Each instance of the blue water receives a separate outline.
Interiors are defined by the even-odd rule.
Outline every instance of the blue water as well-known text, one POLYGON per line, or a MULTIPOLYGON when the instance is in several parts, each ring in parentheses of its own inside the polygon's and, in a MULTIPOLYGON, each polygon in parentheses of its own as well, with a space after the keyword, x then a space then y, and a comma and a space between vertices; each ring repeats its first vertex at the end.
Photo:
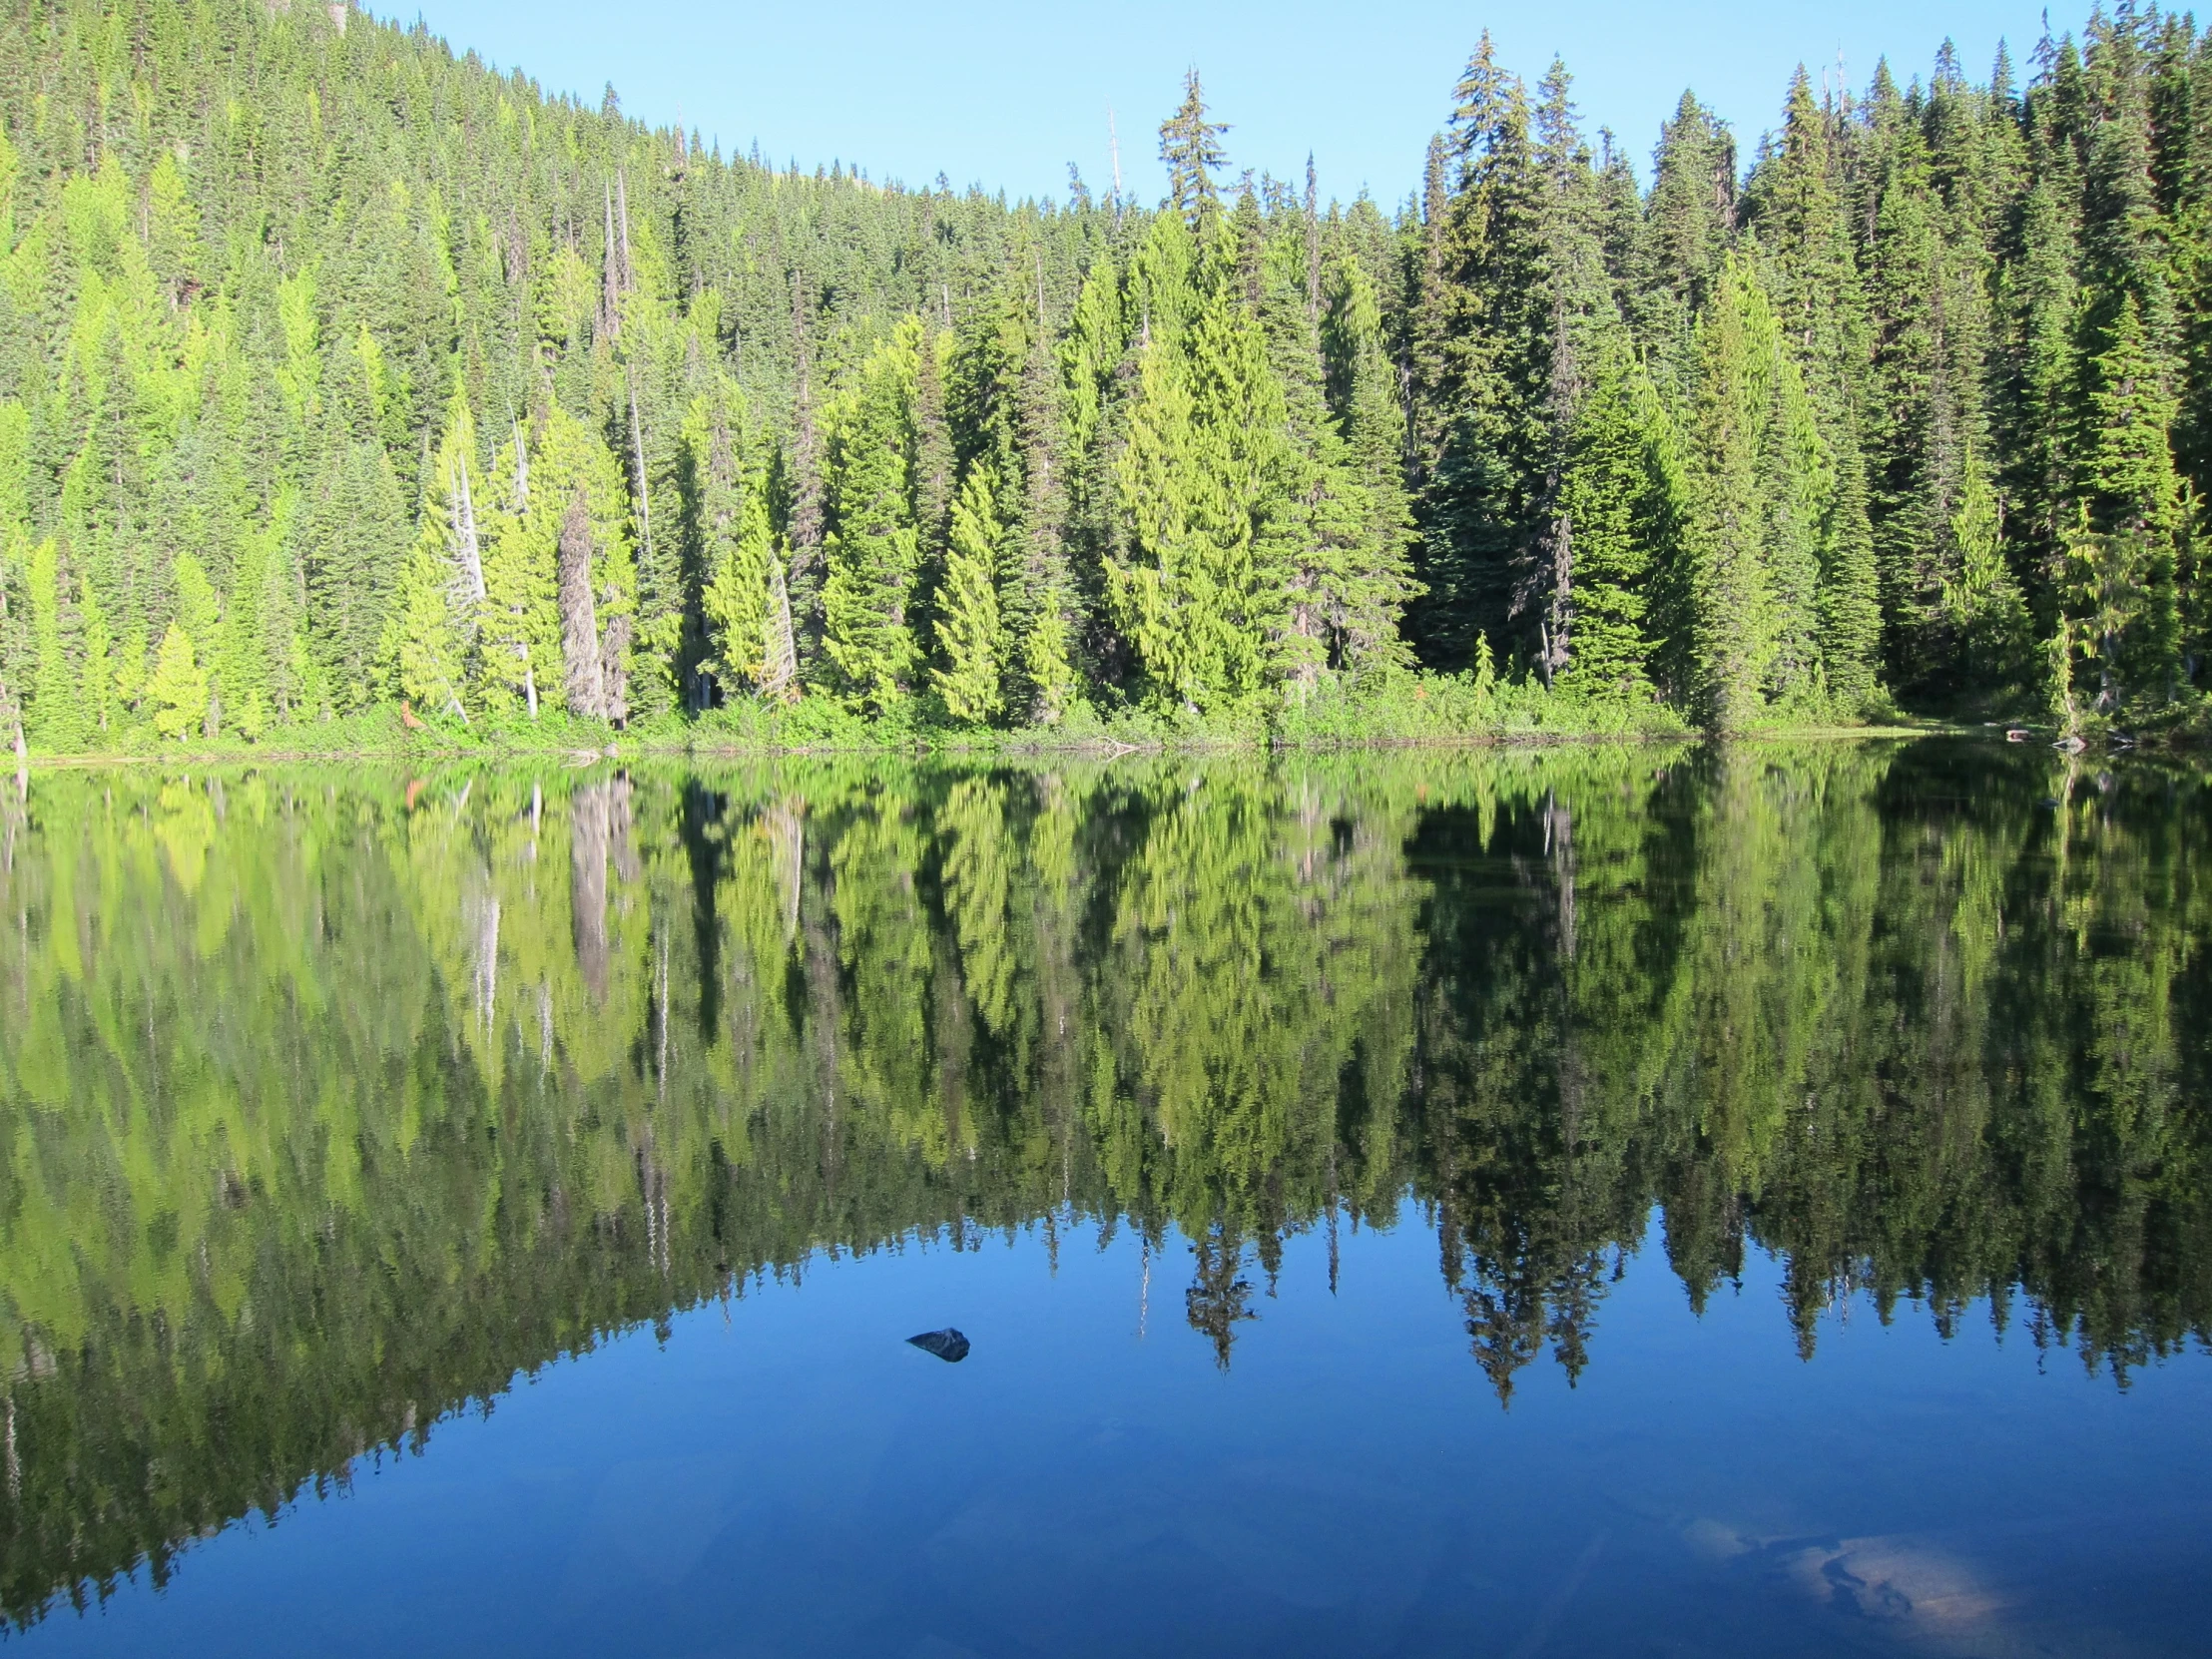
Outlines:
POLYGON ((1652 1236, 1600 1308, 1603 1357, 1570 1388, 1556 1368, 1532 1367, 1503 1408, 1468 1358, 1456 1303, 1439 1288, 1433 1236, 1410 1211, 1392 1231, 1343 1232, 1336 1294, 1320 1232, 1295 1237, 1226 1374, 1181 1316, 1189 1247, 1173 1239, 1159 1261, 1126 1231, 1101 1248, 1092 1229, 1048 1242, 1040 1230, 815 1262, 799 1284, 769 1284, 547 1367, 480 1412, 438 1426, 425 1453, 359 1460, 342 1490, 231 1528, 191 1550, 165 1593, 139 1578, 83 1619, 62 1612, 17 1639, 35 1653, 823 1655, 1456 1654, 2201 1653, 2212 1550, 2212 1367, 2198 1354, 2138 1371, 2125 1390, 2016 1330, 1995 1341, 1981 1307, 1948 1344, 1909 1305, 1886 1327, 1862 1298, 1829 1315, 1813 1362, 1796 1359, 1773 1263, 1754 1253, 1742 1284, 1694 1319, 1652 1236), (947 1366, 900 1340, 947 1323, 971 1337, 971 1357, 947 1366))
POLYGON ((696 1655, 1027 1659, 1211 1656, 2174 1655, 2212 1652, 2212 775, 1953 742, 951 764, 833 758, 766 767, 40 773, 0 814, 0 1636, 29 1655, 696 1655), (949 1327, 972 1345, 954 1365, 905 1340, 949 1327))

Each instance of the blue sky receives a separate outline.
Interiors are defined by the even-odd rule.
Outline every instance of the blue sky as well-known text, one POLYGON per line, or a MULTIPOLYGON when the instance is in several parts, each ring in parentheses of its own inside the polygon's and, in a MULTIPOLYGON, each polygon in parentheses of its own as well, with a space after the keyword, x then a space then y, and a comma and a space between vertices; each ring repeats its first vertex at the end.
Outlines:
MULTIPOLYGON (((1850 85, 1861 89, 1885 53, 1901 81, 1923 72, 1947 34, 1977 80, 2003 36, 2023 66, 2043 28, 2033 0, 1871 0, 1812 4, 1559 0, 1486 10, 1428 0, 1203 5, 1186 0, 1123 0, 1113 8, 1021 0, 790 3, 646 0, 426 0, 422 20, 455 45, 595 102, 610 79, 629 113, 660 125, 681 118, 731 151, 759 144, 777 162, 859 164, 872 178, 921 185, 938 175, 1015 194, 1063 194, 1071 161, 1097 189, 1109 175, 1108 108, 1115 113, 1125 185, 1148 201, 1162 193, 1155 129, 1177 100, 1185 67, 1199 66, 1217 118, 1228 121, 1231 164, 1300 179, 1311 149, 1325 195, 1350 199, 1364 185, 1388 206, 1414 187, 1423 145, 1447 113, 1449 87, 1483 26, 1492 29, 1507 64, 1534 82, 1555 52, 1567 59, 1586 124, 1611 126, 1640 165, 1686 85, 1736 127, 1745 156, 1775 118, 1794 65, 1834 66, 1840 50, 1850 85)), ((2053 31, 2077 26, 2087 7, 2052 9, 2053 31)))

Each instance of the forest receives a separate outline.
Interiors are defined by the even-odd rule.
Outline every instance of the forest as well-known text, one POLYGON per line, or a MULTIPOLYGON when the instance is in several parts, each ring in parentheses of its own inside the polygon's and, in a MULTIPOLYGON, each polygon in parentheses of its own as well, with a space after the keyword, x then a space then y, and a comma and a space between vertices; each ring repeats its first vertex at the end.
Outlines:
POLYGON ((1151 204, 1071 175, 1064 203, 743 157, 563 96, 335 0, 8 0, 0 42, 0 725, 20 753, 133 752, 173 744, 356 743, 405 721, 451 741, 1100 731, 1412 734, 1505 726, 1728 731, 1921 715, 2190 731, 2212 607, 2195 555, 2212 442, 2212 35, 2133 0, 1972 80, 1947 45, 1904 85, 1885 62, 1862 92, 1799 70, 1751 147, 1686 92, 1641 171, 1621 139, 1582 127, 1561 62, 1530 86, 1479 40, 1395 206, 1239 170, 1195 69, 1159 136, 1171 193, 1151 204))
POLYGON ((1607 1295, 1633 1255, 1701 1310, 1779 1260, 1784 1295, 1757 1312, 1767 1342, 1809 1358, 1844 1312, 1927 1323, 1966 1344, 1998 1336, 2126 1386, 2138 1369, 2212 1340, 2212 969, 2201 946, 2212 904, 2212 791, 2201 776, 1939 738, 1914 744, 1596 745, 910 766, 859 757, 592 768, 51 769, 0 799, 0 1620, 100 1595, 138 1562, 160 1582, 191 1539, 409 1447, 553 1360, 855 1251, 990 1248, 1021 1229, 1067 1251, 1130 1228, 1150 1255, 1154 1339, 1226 1368, 1270 1304, 1289 1240, 1390 1226, 1426 1230, 1443 1290, 1432 1307, 1502 1403, 1607 1366, 1607 1295))

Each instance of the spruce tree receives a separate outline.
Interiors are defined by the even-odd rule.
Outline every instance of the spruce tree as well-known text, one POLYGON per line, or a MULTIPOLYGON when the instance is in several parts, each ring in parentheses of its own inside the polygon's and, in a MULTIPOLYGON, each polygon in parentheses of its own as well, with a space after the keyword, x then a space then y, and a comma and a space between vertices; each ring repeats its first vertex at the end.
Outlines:
POLYGON ((1647 201, 1640 286, 1629 296, 1632 313, 1662 391, 1671 398, 1686 399, 1697 356, 1692 339, 1696 320, 1717 293, 1724 258, 1734 243, 1737 208, 1737 164, 1735 140, 1725 125, 1686 90, 1673 117, 1663 125, 1654 160, 1654 182, 1647 201))
POLYGON ((427 513, 402 576, 400 591, 385 649, 398 694, 426 713, 450 714, 466 722, 467 712, 462 693, 464 683, 462 620, 470 611, 455 590, 455 574, 441 529, 427 513))
POLYGON ((919 572, 919 545, 908 481, 909 421, 919 328, 912 319, 871 355, 856 383, 832 411, 828 497, 830 529, 824 544, 828 574, 823 589, 824 649, 839 690, 857 705, 882 713, 900 704, 913 692, 919 649, 911 623, 919 572))
POLYGON ((1118 468, 1130 536, 1128 554, 1106 561, 1108 602, 1142 669, 1149 698, 1162 708, 1200 715, 1250 704, 1267 686, 1285 595, 1276 573, 1265 568, 1261 531, 1279 479, 1277 464, 1286 420, 1281 387, 1270 367, 1264 334, 1239 300, 1235 246, 1216 235, 1190 296, 1177 298, 1191 313, 1186 328, 1143 347, 1125 447, 1118 468))
POLYGON ((73 585, 57 542, 49 537, 31 549, 26 565, 25 591, 29 607, 33 662, 27 725, 33 741, 49 752, 67 753, 83 747, 87 739, 78 675, 69 646, 68 588, 73 585))
POLYGON ((1749 268, 1731 257, 1722 270, 1713 301, 1700 317, 1694 334, 1696 375, 1686 443, 1691 497, 1684 552, 1696 709, 1720 731, 1737 731, 1760 713, 1776 635, 1775 600, 1766 558, 1767 506, 1761 460, 1770 411, 1768 387, 1762 377, 1764 302, 1749 268))
POLYGON ((953 720, 978 726, 994 719, 1004 707, 1004 681, 1008 643, 999 605, 1000 551, 1005 532, 996 508, 996 478, 988 461, 978 459, 967 472, 951 509, 944 578, 934 623, 939 662, 932 679, 953 720))
POLYGON ((202 729, 212 692, 207 677, 198 662, 195 647, 187 631, 179 624, 173 622, 165 633, 147 690, 157 731, 165 738, 183 741, 202 729))
POLYGON ((1523 645, 1536 631, 1526 603, 1529 576, 1543 559, 1540 540, 1548 526, 1546 487, 1554 444, 1550 376, 1555 336, 1552 298, 1545 273, 1546 183, 1531 147, 1525 89, 1499 66, 1486 33, 1455 89, 1449 154, 1456 167, 1442 238, 1442 309, 1446 340, 1436 396, 1442 441, 1418 509, 1421 541, 1417 575, 1427 590, 1412 622, 1424 656, 1433 666, 1458 668, 1468 663, 1475 638, 1495 633, 1523 645))
POLYGON ((1209 121, 1198 70, 1194 67, 1186 72, 1183 103, 1160 128, 1160 159, 1169 169, 1169 205, 1195 231, 1217 211, 1220 204, 1213 176, 1226 165, 1227 157, 1220 141, 1228 126, 1209 121))
POLYGON ((766 686, 771 677, 773 633, 783 622, 778 609, 785 602, 780 589, 780 565, 764 491, 747 489, 732 532, 723 540, 703 600, 709 628, 714 672, 730 696, 766 686))
POLYGON ((1564 464, 1558 507, 1572 563, 1573 647, 1558 683, 1563 692, 1603 700, 1639 701, 1652 695, 1651 662, 1654 646, 1652 592, 1657 572, 1655 551, 1670 544, 1676 532, 1656 450, 1663 442, 1656 391, 1631 357, 1625 341, 1615 341, 1588 365, 1589 381, 1580 400, 1564 464))
POLYGON ((1803 503, 1821 522, 1807 526, 1818 547, 1816 636, 1819 673, 1831 698, 1846 712, 1862 707, 1873 694, 1879 665, 1881 617, 1861 439, 1864 363, 1870 346, 1865 305, 1846 208, 1834 116, 1817 102, 1802 65, 1791 82, 1780 141, 1762 155, 1745 191, 1744 219, 1756 243, 1762 283, 1771 296, 1784 348, 1803 380, 1832 484, 1824 500, 1803 503))

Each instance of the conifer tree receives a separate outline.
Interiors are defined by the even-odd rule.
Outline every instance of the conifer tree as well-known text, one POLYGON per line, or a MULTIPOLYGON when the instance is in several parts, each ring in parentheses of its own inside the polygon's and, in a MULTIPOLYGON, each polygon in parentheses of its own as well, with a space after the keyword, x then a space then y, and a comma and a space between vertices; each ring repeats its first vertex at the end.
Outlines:
POLYGON ((2084 586, 2092 594, 2099 654, 2107 674, 2101 700, 2108 706, 2127 688, 2170 697, 2177 668, 2179 608, 2175 592, 2177 497, 2170 438, 2176 410, 2162 366, 2152 350, 2138 299, 2131 293, 2123 300, 2092 365, 2085 478, 2095 536, 2077 539, 2072 556, 2094 570, 2084 586), (2112 596, 2123 588, 2133 595, 2125 605, 2112 596))
POLYGON ((455 571, 437 520, 427 511, 401 580, 400 592, 385 650, 399 694, 427 713, 450 713, 466 722, 463 622, 475 610, 456 593, 455 571))
POLYGON ((1403 637, 1404 613, 1422 594, 1412 572, 1413 521, 1403 473, 1406 424, 1378 295, 1365 266, 1358 258, 1341 255, 1330 264, 1320 330, 1326 393, 1342 446, 1341 462, 1357 488, 1351 498, 1362 511, 1347 599, 1334 621, 1342 663, 1359 671, 1410 667, 1411 653, 1403 637))
POLYGON ((1763 708, 1998 707, 2046 675, 2020 628, 2093 665, 2107 716, 2189 697, 2212 640, 2198 507, 2212 481, 2212 145, 2203 43, 2185 20, 2126 6, 1972 85, 1947 44, 1918 81, 1879 66, 1864 98, 1796 76, 1745 180, 1729 129, 1689 95, 1662 127, 1648 194, 1611 135, 1584 142, 1563 64, 1526 89, 1482 40, 1397 218, 1257 178, 1239 193, 1196 73, 1160 133, 1171 198, 1157 213, 1076 190, 1067 209, 767 168, 492 75, 428 37, 353 14, 344 35, 287 10, 168 9, 119 56, 108 0, 60 0, 0 45, 0 72, 44 100, 0 141, 0 541, 11 555, 0 677, 42 747, 91 747, 143 717, 173 622, 208 690, 201 720, 244 735, 400 696, 492 721, 550 704, 615 721, 813 682, 880 710, 945 666, 953 496, 978 462, 996 479, 999 719, 1050 723, 1086 698, 1269 715, 1303 686, 1407 661, 1591 695, 1650 695, 1742 722, 1763 708), (1714 675, 1717 503, 1756 504, 1757 673, 1714 675), (183 555, 216 600, 200 627, 181 619, 183 555), (885 348, 911 361, 895 394, 868 389, 885 348))
POLYGON ((1736 223, 1737 170, 1735 142, 1727 127, 1686 90, 1673 117, 1663 125, 1654 160, 1654 181, 1647 204, 1642 278, 1629 303, 1662 390, 1671 397, 1685 399, 1697 356, 1691 338, 1696 320, 1717 293, 1724 257, 1733 245, 1736 223))
POLYGON ((1186 72, 1182 105, 1160 128, 1160 158, 1169 168, 1169 205, 1195 231, 1218 210, 1220 204, 1213 176, 1226 165, 1227 157, 1220 141, 1228 126, 1208 121, 1199 73, 1195 67, 1186 72))
POLYGON ((1196 715, 1249 704, 1267 685, 1285 595, 1275 573, 1264 568, 1263 519, 1271 501, 1286 421, 1281 388, 1269 366, 1264 335, 1239 302, 1235 246, 1217 235, 1199 272, 1186 328, 1143 346, 1127 441, 1117 468, 1131 528, 1128 555, 1106 561, 1109 603, 1142 668, 1150 698, 1161 707, 1196 715))
POLYGON ((1759 713, 1774 652, 1775 601, 1766 560, 1766 513, 1761 458, 1769 411, 1760 340, 1765 307, 1748 267, 1732 259, 1724 267, 1713 302, 1700 316, 1695 333, 1696 379, 1686 442, 1691 498, 1684 553, 1696 705, 1722 732, 1738 730, 1759 713))
POLYGON ((1558 682, 1563 690, 1594 698, 1633 701, 1650 696, 1656 624, 1652 603, 1659 553, 1678 538, 1677 511, 1658 452, 1665 442, 1657 393, 1618 341, 1592 361, 1565 459, 1558 511, 1571 536, 1573 648, 1558 682))
POLYGON ((47 537, 32 549, 27 560, 25 590, 29 605, 33 656, 29 727, 32 738, 47 750, 65 752, 81 747, 86 739, 78 676, 64 637, 69 630, 65 610, 70 580, 56 540, 47 537))
MULTIPOLYGON (((741 472, 739 427, 743 403, 727 376, 717 373, 689 400, 679 439, 677 530, 687 591, 697 595, 696 614, 688 616, 684 655, 690 677, 686 690, 693 710, 711 707, 716 690, 733 698, 752 681, 751 673, 732 667, 736 663, 759 663, 759 601, 766 588, 765 565, 749 583, 741 578, 723 603, 740 603, 735 594, 752 591, 751 630, 741 626, 734 656, 724 656, 721 646, 730 628, 716 612, 716 584, 730 582, 745 507, 766 494, 757 484, 749 490, 741 472)), ((766 538, 768 522, 765 499, 760 499, 761 531, 766 538)))
POLYGON ((1068 620, 1079 602, 1067 547, 1069 521, 1067 388, 1054 345, 1040 266, 1035 269, 1034 311, 1026 320, 1027 341, 1016 401, 1016 441, 1022 466, 1022 507, 1019 526, 1020 561, 1003 579, 1001 608, 1011 639, 1018 698, 1027 717, 1047 726, 1056 722, 1072 703, 1077 681, 1068 620))
POLYGON ((780 567, 764 491, 746 490, 734 532, 724 539, 704 597, 716 675, 731 694, 765 686, 769 680, 773 629, 779 624, 780 567))
POLYGON ((941 577, 956 477, 956 457, 945 392, 947 361, 954 343, 949 331, 924 326, 916 354, 912 420, 912 457, 910 473, 923 589, 935 589, 941 577))
POLYGON ((1555 341, 1553 308, 1544 271, 1545 183, 1531 146, 1525 88, 1499 65, 1486 31, 1457 86, 1448 153, 1456 169, 1442 233, 1440 298, 1444 347, 1436 395, 1442 441, 1420 505, 1420 579, 1427 590, 1414 626, 1432 666, 1462 667, 1478 634, 1505 633, 1509 620, 1533 634, 1520 600, 1540 557, 1552 432, 1549 373, 1555 341))
POLYGON ((933 682, 953 718, 965 724, 983 724, 994 718, 1004 706, 1003 679, 1008 647, 998 597, 1000 547, 1005 535, 996 508, 996 481, 989 461, 980 459, 970 467, 952 507, 943 584, 936 609, 935 632, 940 661, 933 682))
POLYGON ((202 729, 212 692, 206 675, 199 664, 191 637, 181 625, 173 622, 164 635, 146 695, 154 710, 154 725, 163 737, 181 741, 202 729))
POLYGON ((919 648, 911 625, 919 571, 919 549, 908 479, 909 416, 920 331, 912 320, 870 356, 855 385, 836 405, 831 426, 828 497, 830 528, 825 542, 828 576, 823 588, 824 648, 838 690, 859 705, 880 713, 899 705, 912 691, 919 648))
POLYGON ((2002 505, 1994 487, 1975 457, 1967 455, 1965 492, 1950 532, 1960 556, 1958 576, 1943 596, 1944 611, 1960 640, 1960 660, 1967 686, 2002 697, 2023 695, 2032 689, 2036 679, 2030 618, 2005 556, 2002 505))
POLYGON ((1747 187, 1743 215, 1757 245, 1761 282, 1771 296, 1784 348, 1801 374, 1834 484, 1827 497, 1818 527, 1817 655, 1828 694, 1846 711, 1862 706, 1873 693, 1879 664, 1881 616, 1861 443, 1863 363, 1870 348, 1864 298, 1845 206, 1834 119, 1815 99, 1809 78, 1801 65, 1790 84, 1779 142, 1763 153, 1747 187))
POLYGON ((564 708, 582 717, 618 721, 627 717, 628 619, 635 594, 627 494, 619 462, 600 438, 557 404, 548 408, 532 432, 517 431, 486 556, 486 613, 481 650, 492 683, 533 718, 543 707, 564 708))

